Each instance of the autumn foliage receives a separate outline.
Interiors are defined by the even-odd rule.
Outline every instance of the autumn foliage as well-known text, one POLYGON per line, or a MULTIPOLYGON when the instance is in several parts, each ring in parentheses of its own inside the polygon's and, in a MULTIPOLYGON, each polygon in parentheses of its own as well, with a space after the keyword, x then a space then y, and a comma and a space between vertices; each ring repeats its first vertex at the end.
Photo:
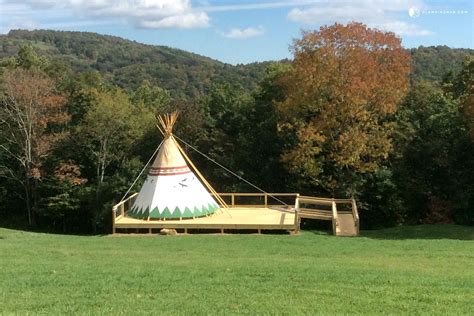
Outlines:
POLYGON ((353 23, 346 25, 337 24, 312 32, 304 32, 302 38, 294 41, 293 47, 294 59, 292 70, 282 79, 285 87, 286 99, 278 104, 281 132, 293 135, 294 139, 291 147, 283 154, 283 158, 294 172, 301 173, 317 184, 324 183, 325 189, 332 191, 339 186, 337 175, 349 171, 365 173, 375 171, 379 166, 380 162, 386 159, 392 149, 391 137, 392 127, 390 116, 395 113, 398 103, 408 90, 409 54, 402 48, 400 39, 393 34, 371 29, 360 23, 353 23))
POLYGON ((69 121, 70 117, 65 108, 66 98, 55 90, 55 82, 38 69, 15 68, 7 70, 3 75, 3 91, 1 113, 3 134, 1 147, 9 154, 10 158, 14 159, 20 164, 23 175, 17 175, 16 179, 22 183, 25 189, 30 225, 33 220, 33 214, 36 202, 36 186, 38 180, 42 178, 42 165, 56 143, 65 137, 66 133, 61 127, 69 121), (8 150, 6 143, 10 145, 8 150))
MULTIPOLYGON (((37 222, 37 228, 53 231, 81 233, 110 232, 112 206, 120 199, 143 168, 161 140, 155 125, 155 114, 180 109, 181 117, 175 129, 177 135, 241 177, 237 179, 186 147, 190 157, 220 192, 252 192, 256 189, 240 179, 245 179, 268 192, 292 192, 327 197, 356 197, 362 228, 385 227, 402 223, 426 223, 449 222, 474 224, 474 150, 473 97, 474 58, 469 55, 459 68, 454 67, 447 47, 412 49, 414 72, 410 72, 410 51, 403 48, 399 39, 393 34, 369 28, 359 23, 335 24, 304 34, 292 44, 294 60, 274 63, 255 78, 263 78, 253 91, 214 77, 211 89, 199 82, 201 91, 196 98, 182 100, 183 91, 193 90, 198 77, 192 77, 177 93, 131 72, 126 81, 118 80, 109 71, 120 74, 122 69, 135 69, 112 63, 99 48, 96 66, 100 71, 85 71, 67 60, 41 57, 37 46, 22 46, 15 57, 0 58, 0 219, 14 226, 37 222)), ((144 64, 139 67, 165 79, 172 86, 178 81, 168 72, 158 72, 144 64)), ((78 47, 82 33, 69 38, 78 47)), ((137 190, 144 179, 144 172, 131 191, 137 190)), ((111 44, 115 51, 122 46, 115 41, 111 44)))

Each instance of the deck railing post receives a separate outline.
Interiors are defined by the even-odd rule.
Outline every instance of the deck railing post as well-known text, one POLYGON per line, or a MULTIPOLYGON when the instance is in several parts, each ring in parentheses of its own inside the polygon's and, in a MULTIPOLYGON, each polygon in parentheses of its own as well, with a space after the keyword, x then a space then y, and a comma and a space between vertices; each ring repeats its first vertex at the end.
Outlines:
POLYGON ((268 206, 268 194, 266 193, 264 193, 264 200, 265 208, 269 207, 268 206))
POLYGON ((333 234, 336 235, 337 235, 337 228, 338 224, 337 213, 337 208, 336 203, 333 198, 332 205, 333 220, 332 218, 333 234))
POLYGON ((116 211, 116 207, 113 207, 112 210, 112 234, 115 234, 116 232, 115 225, 116 211))
POLYGON ((300 225, 299 208, 299 194, 296 195, 295 204, 295 231, 298 232, 300 231, 300 225))
POLYGON ((356 202, 354 198, 352 198, 352 211, 355 222, 356 230, 357 235, 359 235, 360 229, 360 224, 358 212, 356 202))
POLYGON ((231 206, 234 207, 235 205, 235 195, 233 192, 231 195, 231 206))

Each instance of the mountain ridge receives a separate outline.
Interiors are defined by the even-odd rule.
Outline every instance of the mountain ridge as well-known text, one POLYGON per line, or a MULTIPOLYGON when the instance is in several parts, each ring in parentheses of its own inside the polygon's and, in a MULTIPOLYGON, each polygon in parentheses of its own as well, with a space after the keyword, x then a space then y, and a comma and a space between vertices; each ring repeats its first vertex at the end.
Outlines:
POLYGON ((249 91, 253 89, 264 74, 264 70, 270 62, 253 63, 244 65, 231 65, 208 57, 178 49, 160 45, 152 45, 109 35, 102 35, 90 32, 82 32, 39 30, 34 31, 12 30, 8 34, 0 36, 0 57, 7 57, 15 55, 22 44, 31 44, 39 54, 55 59, 63 60, 71 65, 74 71, 90 71, 97 70, 114 83, 124 88, 135 88, 145 80, 171 91, 175 96, 184 97, 194 97, 202 95, 214 83, 228 83, 242 88, 249 91))
MULTIPOLYGON (((258 62, 233 65, 205 56, 183 50, 162 45, 152 45, 111 35, 104 35, 92 32, 39 30, 31 31, 23 30, 11 30, 8 34, 0 35, 0 58, 15 56, 21 44, 31 44, 38 53, 53 59, 58 59, 70 64, 73 70, 77 72, 90 71, 100 71, 107 80, 125 89, 136 89, 142 82, 147 81, 170 91, 173 96, 183 98, 195 98, 204 95, 213 84, 228 84, 251 92, 265 75, 265 70, 268 65, 275 62, 287 62, 287 60, 258 62)), ((418 80, 441 81, 448 71, 456 72, 460 70, 465 56, 474 54, 474 49, 454 48, 440 45, 407 49, 412 57, 412 79, 418 80)))

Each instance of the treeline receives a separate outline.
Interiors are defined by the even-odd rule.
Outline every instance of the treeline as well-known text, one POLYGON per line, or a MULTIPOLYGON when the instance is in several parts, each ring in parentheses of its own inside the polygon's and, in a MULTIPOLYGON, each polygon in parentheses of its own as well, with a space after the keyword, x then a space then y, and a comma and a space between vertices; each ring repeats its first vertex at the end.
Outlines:
MULTIPOLYGON (((99 71, 106 81, 125 89, 136 89, 144 80, 168 90, 173 97, 191 99, 200 98, 208 92, 212 85, 219 84, 229 84, 233 86, 240 87, 247 92, 252 92, 263 78, 268 62, 260 62, 244 65, 230 65, 202 56, 184 51, 163 46, 146 45, 117 37, 85 32, 78 32, 43 30, 28 31, 24 30, 12 30, 6 35, 0 35, 0 57, 16 56, 21 45, 27 44, 32 45, 36 52, 53 60, 70 65, 73 71, 82 72, 99 71)), ((416 80, 442 81, 443 77, 450 72, 457 73, 461 70, 465 55, 474 53, 473 49, 455 49, 444 46, 421 47, 408 50, 411 56, 411 79, 416 80)))
POLYGON ((452 75, 460 72, 463 66, 463 62, 466 55, 470 55, 474 54, 474 49, 465 49, 459 48, 455 49, 444 46, 435 46, 427 47, 419 46, 421 47, 409 49, 412 59, 412 71, 411 75, 412 79, 416 81, 423 80, 439 82, 443 81, 444 77, 452 75))
MULTIPOLYGON (((268 191, 290 192, 331 197, 355 197, 358 201, 362 224, 366 229, 406 223, 450 223, 473 224, 474 196, 474 57, 467 55, 460 70, 448 70, 439 83, 414 79, 409 54, 394 35, 352 23, 345 26, 339 24, 304 33, 292 46, 294 58, 291 62, 270 64, 254 90, 238 85, 215 83, 199 98, 178 97, 155 83, 144 80, 134 88, 123 89, 96 71, 75 72, 70 64, 38 55, 31 46, 22 46, 16 57, 2 59, 0 130, 0 219, 2 225, 23 226, 31 225, 47 230, 80 233, 109 232, 111 208, 122 196, 153 153, 161 138, 156 128, 156 114, 178 109, 182 112, 174 133, 244 178, 268 191)), ((218 191, 253 191, 251 187, 222 170, 188 148, 189 154, 218 191)), ((139 190, 141 179, 134 189, 139 190)))

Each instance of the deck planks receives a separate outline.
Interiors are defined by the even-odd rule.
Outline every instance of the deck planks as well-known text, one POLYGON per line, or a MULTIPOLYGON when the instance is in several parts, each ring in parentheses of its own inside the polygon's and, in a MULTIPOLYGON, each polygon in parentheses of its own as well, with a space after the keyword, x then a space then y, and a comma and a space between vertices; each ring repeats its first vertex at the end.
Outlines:
POLYGON ((148 221, 124 216, 120 216, 115 219, 114 229, 128 229, 132 228, 139 229, 167 228, 182 229, 234 229, 238 230, 241 229, 245 230, 249 229, 264 230, 297 230, 298 223, 295 223, 295 216, 294 212, 282 209, 272 208, 239 207, 220 209, 211 216, 192 219, 172 220, 152 220, 148 221))

